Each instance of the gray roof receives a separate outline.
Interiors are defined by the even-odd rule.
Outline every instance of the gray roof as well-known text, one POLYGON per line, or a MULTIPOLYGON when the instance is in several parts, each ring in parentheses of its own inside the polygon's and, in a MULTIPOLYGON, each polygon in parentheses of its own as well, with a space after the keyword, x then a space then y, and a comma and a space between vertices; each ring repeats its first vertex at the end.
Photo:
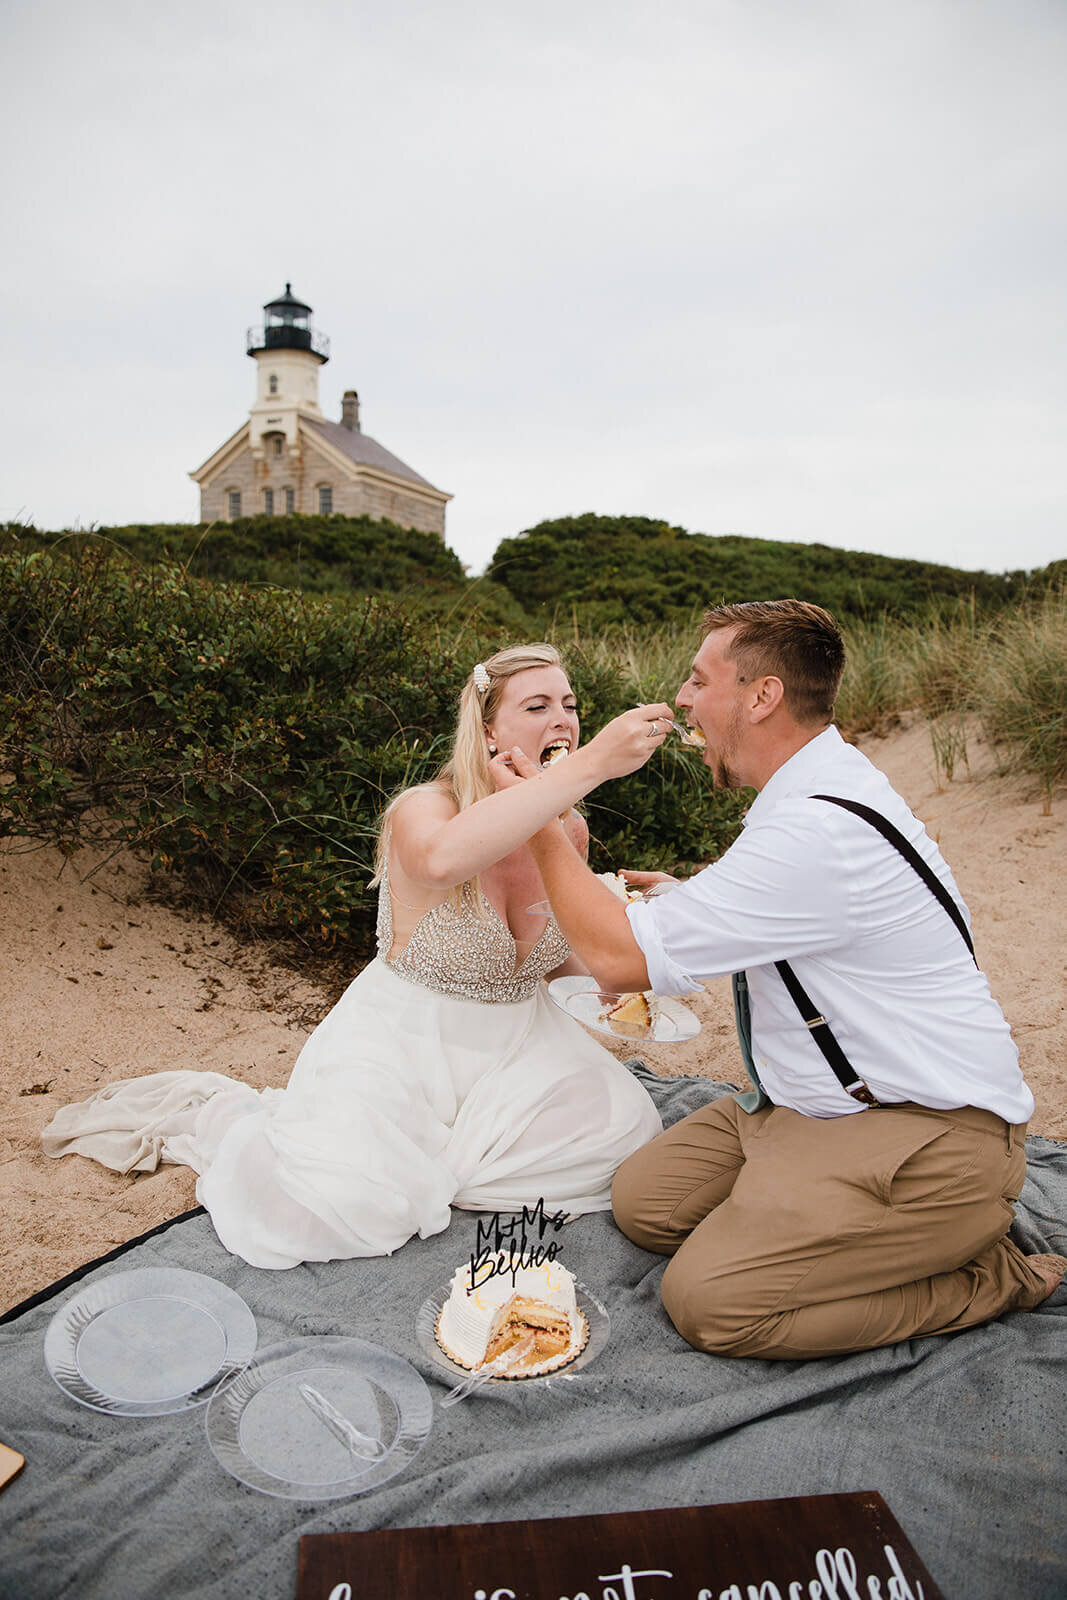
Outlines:
POLYGON ((301 423, 325 438, 327 442, 358 464, 376 468, 430 488, 434 486, 368 435, 335 422, 313 419, 302 413, 301 423))

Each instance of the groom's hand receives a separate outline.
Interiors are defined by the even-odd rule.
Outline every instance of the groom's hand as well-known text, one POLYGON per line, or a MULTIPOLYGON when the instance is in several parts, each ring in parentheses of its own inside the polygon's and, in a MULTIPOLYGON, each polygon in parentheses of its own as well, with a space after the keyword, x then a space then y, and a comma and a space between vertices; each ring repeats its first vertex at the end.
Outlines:
POLYGON ((676 884, 679 880, 672 875, 657 871, 650 871, 621 868, 619 873, 629 887, 647 891, 655 886, 676 884))

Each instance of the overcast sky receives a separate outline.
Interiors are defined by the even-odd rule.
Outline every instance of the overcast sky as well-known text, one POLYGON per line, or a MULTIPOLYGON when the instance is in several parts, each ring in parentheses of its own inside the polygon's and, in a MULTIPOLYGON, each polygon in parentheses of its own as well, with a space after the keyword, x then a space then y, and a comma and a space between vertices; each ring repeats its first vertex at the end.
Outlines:
POLYGON ((189 1, 166 7, 134 0, 0 0, 0 136, 2 140, 0 515, 47 527, 198 519, 198 489, 187 476, 246 419, 255 389, 243 333, 289 279, 333 345, 320 385, 325 416, 339 419, 342 390, 359 389, 364 430, 451 494, 447 542, 477 572, 500 540, 547 517, 588 511, 653 515, 702 532, 809 541, 1003 571, 1065 556, 1065 198, 1067 194, 1067 4, 1062 0, 568 0, 189 1))

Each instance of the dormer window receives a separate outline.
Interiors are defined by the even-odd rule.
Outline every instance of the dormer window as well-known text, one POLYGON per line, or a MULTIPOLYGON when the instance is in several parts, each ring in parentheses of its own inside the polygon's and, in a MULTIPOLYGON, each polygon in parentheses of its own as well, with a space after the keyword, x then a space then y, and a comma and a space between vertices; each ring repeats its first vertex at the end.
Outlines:
POLYGON ((269 394, 275 396, 278 392, 278 379, 276 374, 271 373, 268 380, 269 394))

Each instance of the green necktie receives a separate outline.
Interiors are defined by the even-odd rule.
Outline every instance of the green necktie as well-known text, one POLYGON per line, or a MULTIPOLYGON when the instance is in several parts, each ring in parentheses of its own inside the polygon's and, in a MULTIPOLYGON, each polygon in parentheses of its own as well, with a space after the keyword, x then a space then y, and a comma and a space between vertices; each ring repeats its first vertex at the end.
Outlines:
POLYGON ((761 1083, 753 1058, 751 1039, 751 1016, 746 972, 733 973, 732 984, 736 1026, 741 1056, 753 1086, 752 1090, 736 1093, 734 1097, 744 1111, 754 1113, 771 1103, 761 1083))

